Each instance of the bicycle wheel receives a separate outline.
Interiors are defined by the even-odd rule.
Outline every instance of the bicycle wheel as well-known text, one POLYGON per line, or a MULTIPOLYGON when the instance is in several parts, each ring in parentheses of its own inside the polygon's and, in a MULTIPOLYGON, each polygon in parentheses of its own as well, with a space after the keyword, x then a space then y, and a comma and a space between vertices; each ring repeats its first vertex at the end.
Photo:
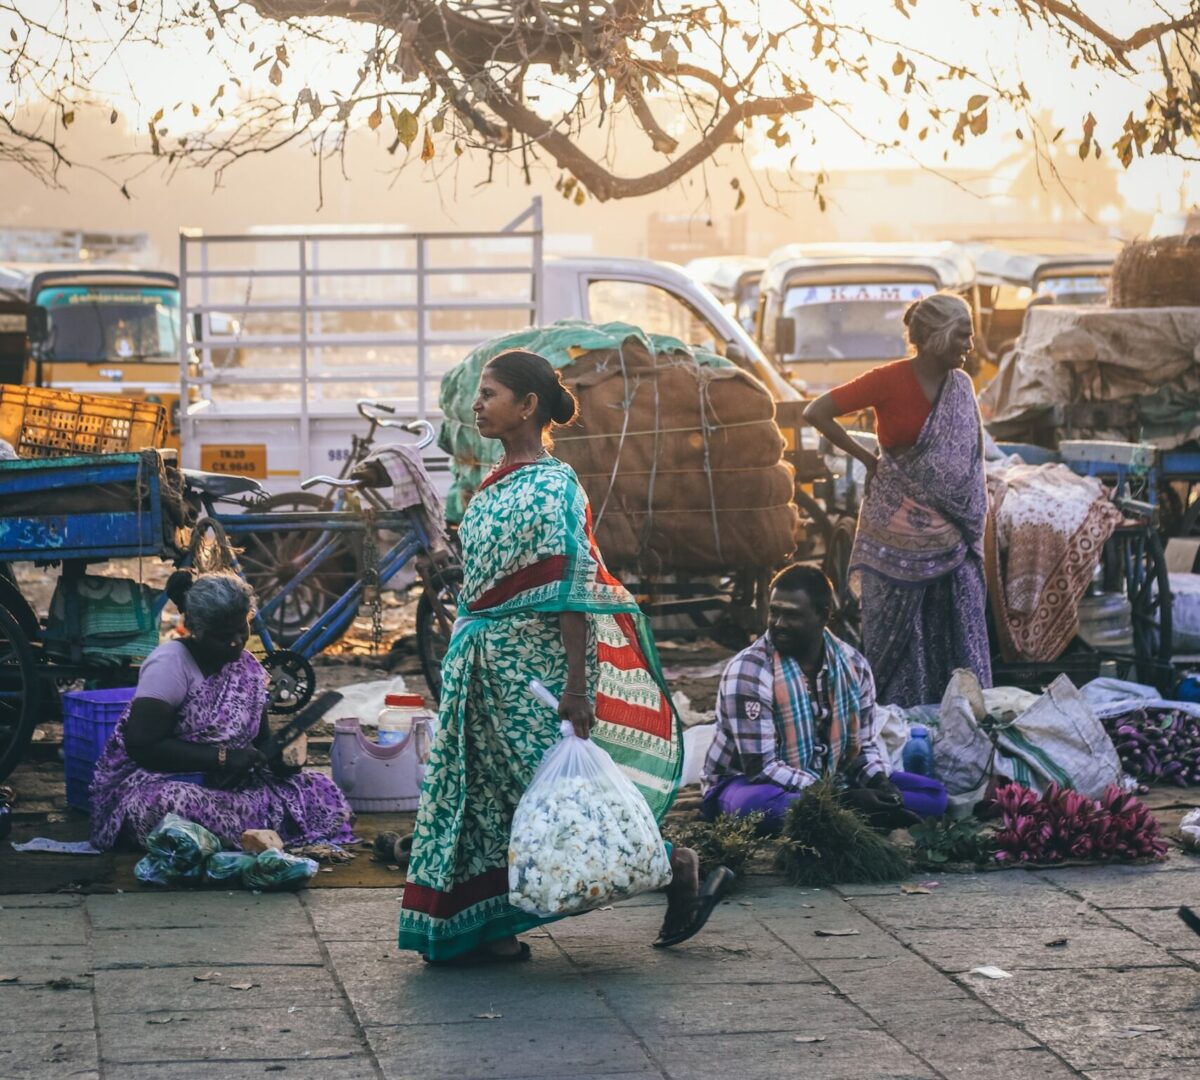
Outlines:
POLYGON ((431 589, 423 591, 418 604, 416 622, 418 653, 423 675, 435 702, 440 703, 441 687, 441 665, 449 645, 450 630, 456 617, 459 593, 463 579, 462 568, 451 567, 431 572, 431 589), (435 600, 429 599, 431 591, 435 600))
MULTIPOLYGON (((245 545, 239 557, 245 575, 263 605, 282 593, 299 573, 307 567, 321 545, 336 535, 337 547, 322 562, 321 567, 299 584, 265 620, 273 640, 284 646, 291 644, 352 586, 358 575, 358 556, 346 534, 331 534, 317 528, 282 528, 277 531, 252 533, 237 539, 245 545)), ((271 496, 255 507, 256 512, 307 512, 332 509, 330 500, 316 493, 294 492, 271 496)))
POLYGON ((30 640, 11 611, 0 605, 0 779, 4 779, 16 768, 28 747, 39 712, 40 699, 37 666, 30 640))

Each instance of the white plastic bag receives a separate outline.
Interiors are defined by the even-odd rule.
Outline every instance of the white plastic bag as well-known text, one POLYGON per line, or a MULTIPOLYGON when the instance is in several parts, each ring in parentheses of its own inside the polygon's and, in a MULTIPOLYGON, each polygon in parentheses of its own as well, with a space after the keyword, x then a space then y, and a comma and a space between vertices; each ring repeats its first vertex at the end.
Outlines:
POLYGON ((604 751, 591 740, 575 737, 569 722, 562 722, 563 739, 548 750, 514 813, 508 857, 509 903, 523 911, 543 917, 576 914, 670 884, 671 878, 669 859, 658 827, 646 800, 604 751))

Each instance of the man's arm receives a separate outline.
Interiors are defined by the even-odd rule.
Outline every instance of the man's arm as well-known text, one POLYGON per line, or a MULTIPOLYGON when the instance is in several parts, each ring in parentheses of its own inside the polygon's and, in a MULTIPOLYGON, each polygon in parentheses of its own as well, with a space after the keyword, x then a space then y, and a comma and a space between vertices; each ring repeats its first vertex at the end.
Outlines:
POLYGON ((730 665, 723 676, 718 695, 718 721, 733 741, 744 774, 748 780, 767 780, 789 790, 798 791, 819 779, 816 774, 789 766, 777 757, 773 707, 773 670, 770 664, 752 653, 743 657, 740 663, 730 665))
POLYGON ((860 752, 857 758, 847 765, 847 773, 852 782, 865 787, 878 777, 886 780, 888 768, 881 754, 876 737, 883 718, 877 708, 873 675, 867 662, 860 654, 852 654, 851 659, 851 668, 858 687, 860 704, 860 752))

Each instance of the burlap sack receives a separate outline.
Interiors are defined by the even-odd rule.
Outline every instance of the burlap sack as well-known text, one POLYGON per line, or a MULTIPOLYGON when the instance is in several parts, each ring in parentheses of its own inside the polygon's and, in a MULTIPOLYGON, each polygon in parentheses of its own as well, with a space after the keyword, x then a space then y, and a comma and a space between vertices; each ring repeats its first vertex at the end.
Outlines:
POLYGON ((782 460, 784 442, 774 419, 774 403, 763 385, 737 368, 702 368, 685 356, 668 353, 653 354, 635 341, 626 341, 622 349, 593 351, 575 358, 562 374, 580 399, 580 420, 556 439, 556 455, 574 467, 592 503, 598 543, 610 565, 655 573, 672 570, 724 570, 781 565, 794 550, 797 513, 793 500, 794 478, 791 466, 782 460))

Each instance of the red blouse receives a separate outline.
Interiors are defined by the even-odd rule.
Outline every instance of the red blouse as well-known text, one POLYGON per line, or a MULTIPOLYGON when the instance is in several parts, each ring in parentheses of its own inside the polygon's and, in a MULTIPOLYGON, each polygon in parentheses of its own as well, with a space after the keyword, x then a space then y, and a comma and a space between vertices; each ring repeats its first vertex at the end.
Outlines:
POLYGON ((831 390, 831 394, 840 416, 870 407, 875 411, 875 429, 881 445, 888 447, 914 445, 932 408, 915 374, 910 360, 904 359, 877 367, 858 377, 831 390))

